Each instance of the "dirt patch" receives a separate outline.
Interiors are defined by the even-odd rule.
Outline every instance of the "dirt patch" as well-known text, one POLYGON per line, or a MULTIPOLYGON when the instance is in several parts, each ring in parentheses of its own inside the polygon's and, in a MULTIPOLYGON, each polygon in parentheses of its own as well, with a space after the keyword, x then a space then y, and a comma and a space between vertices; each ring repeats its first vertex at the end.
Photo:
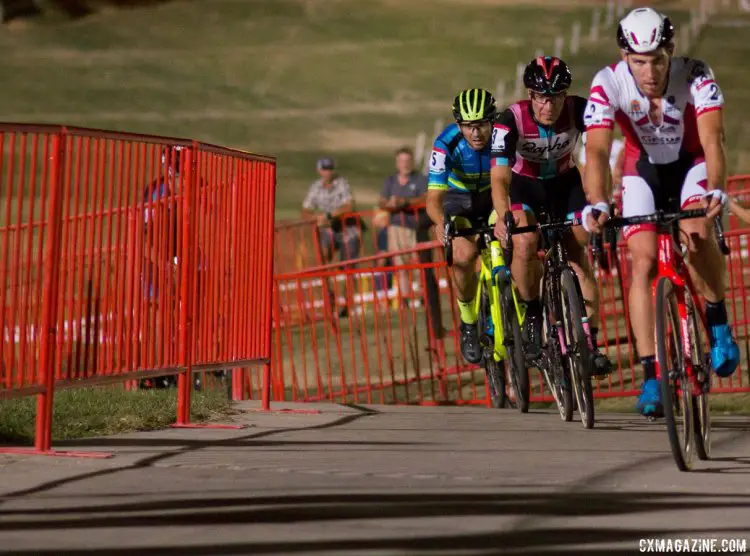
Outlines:
POLYGON ((345 128, 319 130, 317 134, 318 141, 315 143, 322 149, 333 151, 343 151, 392 152, 405 144, 409 145, 414 142, 414 137, 405 138, 392 135, 373 129, 365 130, 345 128))

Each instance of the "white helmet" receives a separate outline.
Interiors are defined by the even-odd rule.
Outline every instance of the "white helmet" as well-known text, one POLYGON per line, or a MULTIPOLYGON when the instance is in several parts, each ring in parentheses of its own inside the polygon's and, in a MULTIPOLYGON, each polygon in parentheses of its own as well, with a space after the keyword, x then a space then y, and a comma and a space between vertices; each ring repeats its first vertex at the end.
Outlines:
POLYGON ((644 54, 652 52, 670 43, 674 36, 674 28, 669 18, 657 12, 651 8, 637 8, 628 13, 620 22, 617 33, 617 40, 619 47, 631 53, 644 54))

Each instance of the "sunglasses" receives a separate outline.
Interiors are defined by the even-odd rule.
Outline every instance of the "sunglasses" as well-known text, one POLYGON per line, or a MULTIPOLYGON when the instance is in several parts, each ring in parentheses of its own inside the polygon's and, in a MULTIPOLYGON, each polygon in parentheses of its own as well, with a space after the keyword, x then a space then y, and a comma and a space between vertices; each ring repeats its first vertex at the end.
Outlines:
POLYGON ((531 99, 536 102, 540 104, 545 104, 549 102, 554 104, 559 102, 566 98, 566 92, 563 92, 555 94, 544 94, 536 92, 531 92, 531 99))

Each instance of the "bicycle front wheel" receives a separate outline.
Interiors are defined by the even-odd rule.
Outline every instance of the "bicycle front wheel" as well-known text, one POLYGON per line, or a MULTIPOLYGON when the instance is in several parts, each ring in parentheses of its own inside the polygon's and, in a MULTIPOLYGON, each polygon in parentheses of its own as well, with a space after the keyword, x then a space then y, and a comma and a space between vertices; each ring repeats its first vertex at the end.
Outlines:
POLYGON ((572 421, 574 407, 572 389, 570 382, 570 374, 567 363, 563 358, 561 349, 560 340, 561 335, 557 327, 552 324, 555 319, 555 303, 549 291, 545 295, 545 305, 543 309, 543 336, 547 339, 541 364, 541 370, 559 411, 561 419, 566 422, 572 421))
POLYGON ((699 324, 696 310, 692 299, 688 297, 688 303, 689 333, 691 338, 692 368, 696 385, 699 392, 692 392, 692 408, 694 416, 694 436, 696 449, 699 459, 704 460, 710 459, 711 451, 711 430, 709 401, 710 379, 710 357, 706 349, 707 345, 704 340, 703 329, 699 324))
POLYGON ((507 353, 510 378, 516 399, 516 406, 521 413, 527 413, 529 408, 530 392, 530 383, 523 350, 521 329, 516 310, 513 296, 512 285, 508 284, 502 291, 502 313, 503 325, 505 330, 504 339, 507 353))
POLYGON ((488 290, 488 284, 480 280, 479 288, 481 293, 478 317, 479 335, 483 356, 482 366, 484 367, 491 403, 494 408, 505 408, 508 404, 504 366, 502 361, 496 361, 494 357, 494 335, 490 332, 492 319, 491 314, 490 292, 488 290))
POLYGON ((678 468, 682 471, 689 471, 692 467, 692 460, 694 448, 694 430, 692 397, 690 391, 690 386, 686 375, 681 320, 673 284, 667 277, 661 277, 657 283, 656 294, 656 339, 658 371, 660 375, 662 405, 671 449, 678 468))
POLYGON ((566 353, 579 412, 584 427, 589 429, 594 427, 594 416, 593 393, 590 370, 592 361, 591 352, 588 343, 588 337, 584 330, 582 322, 583 311, 582 306, 582 298, 576 275, 572 269, 567 268, 562 271, 560 278, 566 348, 566 353))

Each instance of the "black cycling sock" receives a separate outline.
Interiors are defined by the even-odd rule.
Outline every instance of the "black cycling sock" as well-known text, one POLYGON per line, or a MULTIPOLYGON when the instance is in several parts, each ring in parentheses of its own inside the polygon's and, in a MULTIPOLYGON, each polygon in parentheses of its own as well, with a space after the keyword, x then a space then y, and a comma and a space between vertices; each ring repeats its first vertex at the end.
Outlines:
POLYGON ((726 310, 725 301, 721 300, 715 303, 706 301, 706 319, 709 327, 718 325, 728 324, 728 318, 726 310))
POLYGON ((526 308, 527 315, 533 315, 537 317, 541 317, 542 309, 539 297, 537 297, 528 301, 524 301, 526 308))
POLYGON ((641 358, 641 364, 643 368, 644 376, 644 380, 656 379, 656 369, 655 356, 647 356, 641 358))

